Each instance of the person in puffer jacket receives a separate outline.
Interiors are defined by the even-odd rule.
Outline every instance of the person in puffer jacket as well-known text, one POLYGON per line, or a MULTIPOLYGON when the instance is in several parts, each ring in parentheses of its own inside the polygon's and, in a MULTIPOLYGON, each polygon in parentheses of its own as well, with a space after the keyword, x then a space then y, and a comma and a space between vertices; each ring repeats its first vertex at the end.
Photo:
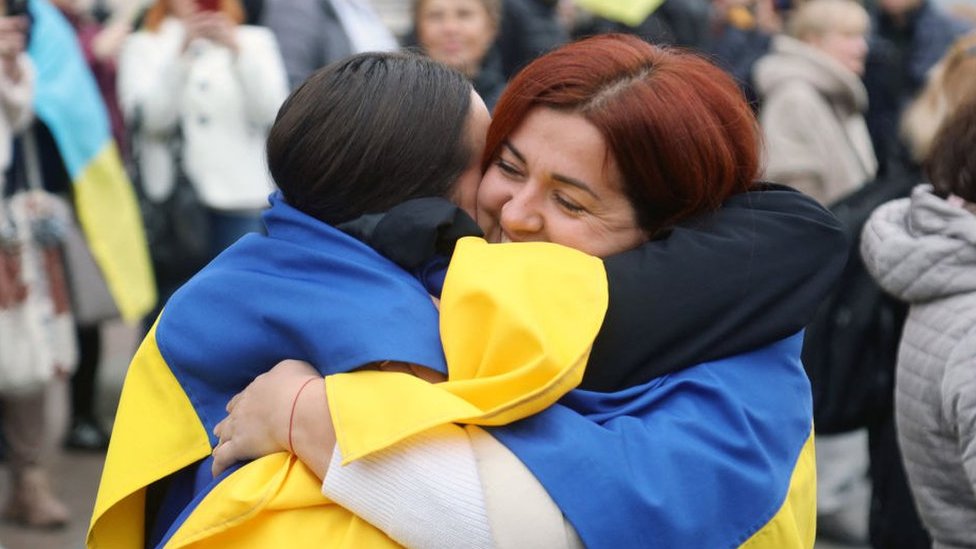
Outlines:
POLYGON ((918 185, 910 197, 887 203, 873 213, 863 232, 861 250, 867 268, 885 290, 911 305, 901 342, 896 372, 895 403, 898 438, 915 503, 936 548, 976 546, 976 157, 972 153, 976 144, 976 95, 944 123, 937 136, 926 168, 932 185, 918 185))

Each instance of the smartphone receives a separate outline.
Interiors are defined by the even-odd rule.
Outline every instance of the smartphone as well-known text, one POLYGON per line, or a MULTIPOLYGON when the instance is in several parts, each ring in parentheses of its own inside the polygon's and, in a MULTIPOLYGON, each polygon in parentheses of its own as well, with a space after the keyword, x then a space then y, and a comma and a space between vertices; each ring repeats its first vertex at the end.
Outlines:
POLYGON ((24 16, 28 14, 28 0, 5 0, 5 15, 10 16, 24 16))
POLYGON ((200 11, 206 11, 213 12, 220 11, 221 0, 196 0, 196 5, 200 11))

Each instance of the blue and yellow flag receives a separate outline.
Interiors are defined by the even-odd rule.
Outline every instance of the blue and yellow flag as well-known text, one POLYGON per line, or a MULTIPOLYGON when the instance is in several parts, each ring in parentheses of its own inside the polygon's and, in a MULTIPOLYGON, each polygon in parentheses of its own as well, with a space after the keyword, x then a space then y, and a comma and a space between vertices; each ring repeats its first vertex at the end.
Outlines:
POLYGON ((471 324, 454 323, 454 344, 442 349, 438 313, 423 284, 358 240, 296 211, 276 195, 264 216, 269 235, 249 235, 230 247, 174 295, 133 359, 126 378, 87 540, 92 548, 225 546, 274 547, 285 541, 295 547, 367 547, 393 546, 393 540, 321 495, 320 482, 303 465, 283 453, 264 457, 214 479, 210 477, 209 456, 216 441, 211 429, 225 416, 225 403, 257 376, 284 358, 306 359, 326 375, 347 372, 370 362, 393 360, 423 365, 446 373, 446 359, 454 362, 448 382, 434 386, 405 374, 370 371, 331 377, 344 395, 369 394, 363 402, 351 401, 350 419, 375 407, 375 397, 388 398, 380 408, 397 411, 397 428, 390 438, 353 438, 368 451, 445 421, 503 424, 545 408, 580 382, 591 343, 601 324, 607 301, 606 275, 600 260, 554 245, 487 245, 475 238, 458 248, 483 260, 460 278, 483 282, 469 291, 454 292, 440 303, 447 318, 465 317, 471 324), (149 486, 165 478, 169 483, 152 525, 145 522, 149 486), (554 283, 544 265, 563 264, 567 273, 554 283))
POLYGON ((816 491, 811 389, 799 358, 803 337, 801 333, 755 351, 695 366, 613 394, 574 390, 558 404, 528 419, 489 431, 531 470, 577 531, 588 548, 644 547, 680 547, 687 548, 746 547, 773 549, 812 549, 815 537, 816 491))
MULTIPOLYGON (((492 426, 489 431, 528 467, 590 548, 650 547, 804 549, 812 547, 815 539, 816 490, 811 387, 800 360, 803 332, 754 351, 697 365, 624 390, 609 393, 574 390, 543 411, 513 408, 500 418, 452 416, 451 421, 492 426), (516 412, 539 411, 529 417, 516 412)), ((419 412, 399 413, 409 406, 424 408, 438 399, 428 393, 448 392, 452 381, 478 386, 491 368, 549 372, 552 380, 573 369, 583 332, 572 332, 564 323, 578 315, 557 299, 535 300, 538 291, 560 292, 556 279, 569 270, 587 267, 550 259, 536 279, 518 269, 543 251, 544 243, 525 257, 510 254, 527 244, 474 246, 465 238, 453 256, 442 296, 441 332, 452 380, 440 385, 379 383, 382 372, 356 372, 327 380, 330 408, 342 457, 347 462, 389 445, 417 431, 419 412), (550 358, 560 366, 538 370, 530 366, 542 361, 534 342, 546 341, 550 358), (530 317, 539 322, 515 334, 507 323, 530 317), (548 328, 568 337, 531 338, 526 333, 546 334, 548 328), (507 286, 504 273, 519 272, 516 285, 507 286), (479 305, 459 308, 474 296, 479 305), (548 308, 550 315, 538 314, 538 308, 548 308), (485 361, 485 368, 465 365, 485 361)), ((522 392, 526 406, 547 402, 533 384, 512 379, 505 389, 522 392)), ((593 300, 593 295, 573 294, 582 284, 564 290, 568 299, 593 300)))
POLYGON ((154 306, 156 299, 154 279, 141 217, 132 185, 125 171, 110 130, 107 112, 93 76, 83 56, 74 31, 59 11, 46 0, 31 0, 30 6, 33 22, 28 53, 36 69, 35 114, 51 131, 72 182, 77 215, 93 255, 104 276, 122 317, 129 321, 138 321, 154 306))
POLYGON ((474 237, 459 240, 445 282, 439 319, 421 284, 358 241, 302 215, 276 198, 265 216, 270 235, 241 239, 175 295, 135 357, 124 387, 88 539, 89 548, 144 547, 192 547, 392 547, 395 541, 320 494, 320 481, 292 456, 281 453, 261 458, 214 479, 208 477, 213 427, 224 416, 223 405, 255 376, 283 358, 304 358, 328 376, 326 385, 340 449, 346 461, 378 451, 431 426, 454 422, 493 426, 492 433, 530 468, 589 547, 813 547, 815 488, 810 387, 799 361, 802 333, 750 353, 693 367, 614 394, 576 391, 608 303, 606 273, 600 260, 551 243, 489 245, 474 237), (448 381, 432 385, 407 374, 367 371, 347 373, 359 365, 388 358, 450 370, 448 381), (168 477, 168 492, 158 507, 156 528, 145 523, 148 486, 168 477))

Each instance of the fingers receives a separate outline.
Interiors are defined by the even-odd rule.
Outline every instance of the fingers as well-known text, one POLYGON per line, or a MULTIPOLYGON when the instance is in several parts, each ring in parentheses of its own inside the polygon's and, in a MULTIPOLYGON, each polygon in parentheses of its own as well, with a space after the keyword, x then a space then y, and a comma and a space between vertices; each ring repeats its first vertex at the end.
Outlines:
POLYGON ((212 453, 213 458, 212 473, 215 478, 218 475, 240 458, 236 455, 237 447, 233 440, 233 426, 232 417, 228 416, 217 424, 213 430, 213 434, 218 437, 218 442, 212 453))
POLYGON ((4 34, 0 34, 0 55, 7 57, 14 57, 25 49, 25 37, 19 33, 6 33, 4 34))
POLYGON ((233 396, 226 406, 226 411, 231 414, 234 408, 242 398, 243 392, 241 392, 233 396))
POLYGON ((29 23, 27 18, 23 16, 2 16, 0 19, 0 32, 4 32, 13 31, 19 33, 24 32, 27 28, 29 23))
POLYGON ((215 426, 212 433, 220 439, 227 437, 228 439, 230 433, 226 432, 230 418, 229 416, 222 420, 215 426))
POLYGON ((212 452, 213 459, 212 468, 212 474, 215 478, 236 461, 230 442, 221 440, 212 452))

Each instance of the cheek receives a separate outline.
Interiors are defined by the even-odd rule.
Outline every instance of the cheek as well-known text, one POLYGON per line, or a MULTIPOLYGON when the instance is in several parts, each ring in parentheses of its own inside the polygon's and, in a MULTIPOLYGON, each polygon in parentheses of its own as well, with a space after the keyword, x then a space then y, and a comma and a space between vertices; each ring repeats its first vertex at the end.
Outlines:
POLYGON ((506 197, 504 186, 499 183, 497 176, 493 175, 494 168, 491 168, 482 179, 480 185, 477 190, 477 219, 483 230, 488 233, 497 226, 502 206, 511 197, 506 197))
POLYGON ((467 213, 473 218, 477 220, 477 209, 476 202, 480 177, 480 173, 475 173, 465 175, 460 178, 452 196, 452 200, 467 213))

